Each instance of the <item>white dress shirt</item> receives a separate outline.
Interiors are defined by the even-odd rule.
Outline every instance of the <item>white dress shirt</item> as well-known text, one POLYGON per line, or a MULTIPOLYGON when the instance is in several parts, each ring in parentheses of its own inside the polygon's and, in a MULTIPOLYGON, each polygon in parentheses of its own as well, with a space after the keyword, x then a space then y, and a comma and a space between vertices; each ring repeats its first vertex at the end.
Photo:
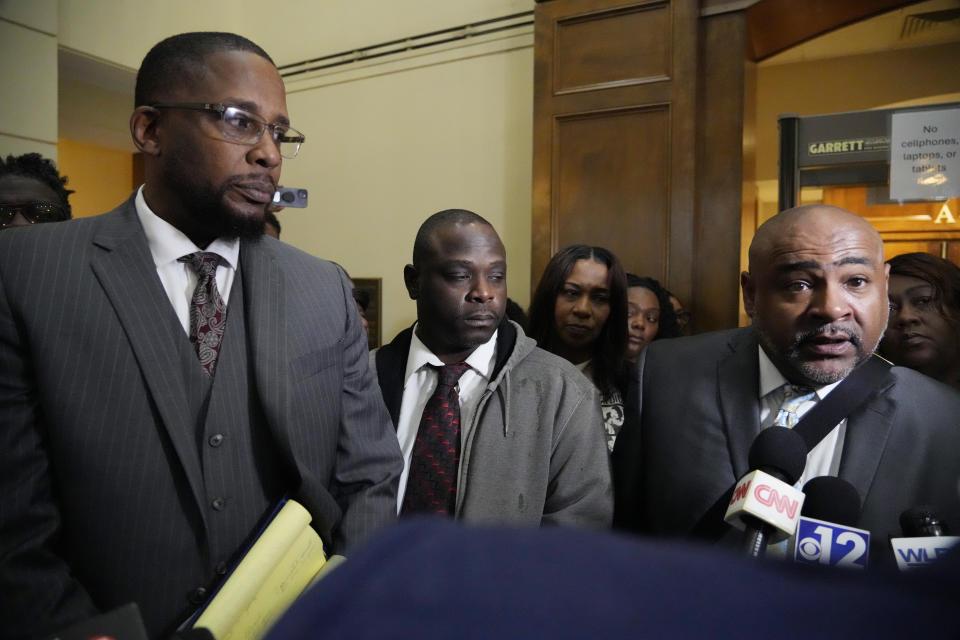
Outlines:
MULTIPOLYGON (((801 489, 808 480, 814 477, 825 475, 837 476, 846 431, 846 418, 844 418, 808 453, 806 466, 802 475, 795 486, 801 489)), ((784 387, 788 382, 771 361, 762 348, 758 346, 759 356, 760 388, 759 393, 761 410, 760 417, 761 428, 767 428, 773 424, 784 398, 784 387)), ((798 409, 797 414, 800 418, 820 400, 826 397, 840 382, 814 388, 817 400, 803 403, 798 409)))
POLYGON ((226 260, 217 267, 216 279, 218 291, 225 304, 227 304, 239 258, 239 239, 216 239, 205 249, 201 250, 181 231, 152 212, 143 196, 143 185, 138 189, 135 199, 136 212, 143 228, 161 283, 185 332, 189 335, 190 325, 190 304, 199 277, 189 264, 177 261, 181 257, 199 251, 214 252, 226 260))
MULTIPOLYGON (((430 365, 443 366, 443 362, 423 344, 416 334, 417 326, 414 326, 404 379, 404 388, 397 428, 397 435, 404 461, 404 465, 398 488, 397 507, 398 515, 402 505, 409 473, 411 457, 424 407, 437 386, 438 374, 430 365)), ((471 367, 461 376, 458 386, 461 415, 461 435, 462 439, 470 425, 480 399, 495 366, 497 330, 489 340, 475 349, 464 361, 471 367)))
MULTIPOLYGON (((823 475, 837 476, 840 462, 846 427, 845 417, 807 454, 806 465, 802 474, 794 486, 801 490, 808 480, 823 475)), ((785 385, 790 384, 774 365, 762 348, 758 346, 759 356, 761 415, 760 413, 761 428, 767 428, 773 425, 785 397, 785 385)), ((776 544, 768 545, 767 556, 771 558, 792 558, 796 535, 776 544)), ((799 419, 818 402, 827 396, 841 381, 815 388, 816 399, 801 403, 796 412, 799 419)))

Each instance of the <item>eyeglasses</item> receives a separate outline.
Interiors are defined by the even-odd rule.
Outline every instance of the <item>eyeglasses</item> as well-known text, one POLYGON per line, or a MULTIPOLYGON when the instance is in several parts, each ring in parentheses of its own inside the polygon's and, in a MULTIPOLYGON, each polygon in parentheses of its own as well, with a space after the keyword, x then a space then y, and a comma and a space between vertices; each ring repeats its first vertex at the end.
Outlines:
POLYGON ((220 130, 226 141, 249 145, 254 145, 259 142, 265 130, 269 129, 272 139, 277 143, 281 156, 285 158, 295 158, 305 138, 304 134, 284 124, 269 123, 245 110, 220 103, 157 103, 149 106, 158 109, 180 109, 215 112, 220 115, 220 130))
POLYGON ((65 208, 59 204, 44 202, 32 202, 21 204, 0 204, 0 229, 12 226, 14 219, 18 213, 31 224, 61 221, 67 219, 65 208))

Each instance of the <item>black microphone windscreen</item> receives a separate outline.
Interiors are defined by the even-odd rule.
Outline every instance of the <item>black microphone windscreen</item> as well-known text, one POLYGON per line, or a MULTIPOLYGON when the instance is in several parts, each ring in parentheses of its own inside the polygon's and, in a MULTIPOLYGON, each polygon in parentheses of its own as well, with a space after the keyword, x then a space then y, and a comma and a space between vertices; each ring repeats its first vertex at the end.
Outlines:
POLYGON ((803 472, 805 466, 808 449, 802 437, 792 429, 774 426, 762 430, 752 443, 748 456, 749 469, 762 469, 773 475, 782 475, 778 479, 793 485, 803 472))
POLYGON ((927 505, 919 505, 903 512, 900 516, 900 524, 904 537, 919 537, 949 535, 949 529, 944 521, 942 521, 936 513, 934 507, 927 505))
POLYGON ((819 476, 813 478, 804 485, 803 490, 805 498, 801 513, 803 516, 851 527, 855 527, 859 520, 861 508, 861 499, 855 487, 850 483, 837 477, 829 476, 819 476))

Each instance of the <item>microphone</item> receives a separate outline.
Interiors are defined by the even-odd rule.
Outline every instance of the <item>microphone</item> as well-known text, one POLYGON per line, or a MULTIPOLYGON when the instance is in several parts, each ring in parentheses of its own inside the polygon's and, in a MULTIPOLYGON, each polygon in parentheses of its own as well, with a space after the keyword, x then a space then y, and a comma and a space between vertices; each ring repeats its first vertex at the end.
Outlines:
POLYGON ((899 521, 904 537, 918 537, 941 536, 949 535, 949 528, 936 514, 932 506, 922 505, 905 510, 900 516, 899 521))
POLYGON ((947 525, 936 513, 934 507, 927 505, 920 505, 904 511, 899 518, 904 537, 900 538, 891 538, 890 542, 899 570, 905 571, 933 564, 960 542, 960 537, 947 535, 950 531, 947 525))
POLYGON ((868 531, 853 527, 859 520, 861 509, 860 497, 853 485, 842 479, 831 476, 819 476, 808 481, 804 487, 805 500, 798 525, 794 561, 798 563, 866 569, 867 565, 870 535, 868 531))
POLYGON ((748 456, 749 467, 755 470, 743 476, 736 484, 724 518, 725 522, 744 532, 744 550, 752 557, 763 557, 767 544, 779 542, 791 536, 795 532, 805 494, 792 486, 802 474, 806 463, 807 447, 802 437, 791 429, 780 427, 769 427, 760 432, 751 446, 748 456))

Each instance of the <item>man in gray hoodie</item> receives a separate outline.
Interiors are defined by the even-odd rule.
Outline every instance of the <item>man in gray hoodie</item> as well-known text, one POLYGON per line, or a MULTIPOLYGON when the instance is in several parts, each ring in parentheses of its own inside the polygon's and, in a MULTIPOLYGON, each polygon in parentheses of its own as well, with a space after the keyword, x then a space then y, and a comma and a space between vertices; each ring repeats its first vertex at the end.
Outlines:
POLYGON ((612 515, 612 490, 598 396, 590 381, 566 361, 543 350, 514 323, 504 318, 506 292, 506 251, 491 223, 471 211, 452 209, 434 214, 422 224, 414 243, 413 263, 404 268, 405 285, 417 305, 418 321, 370 357, 397 432, 405 463, 397 500, 400 516, 422 513, 443 513, 467 522, 530 525, 545 523, 600 527, 609 526, 612 515))

